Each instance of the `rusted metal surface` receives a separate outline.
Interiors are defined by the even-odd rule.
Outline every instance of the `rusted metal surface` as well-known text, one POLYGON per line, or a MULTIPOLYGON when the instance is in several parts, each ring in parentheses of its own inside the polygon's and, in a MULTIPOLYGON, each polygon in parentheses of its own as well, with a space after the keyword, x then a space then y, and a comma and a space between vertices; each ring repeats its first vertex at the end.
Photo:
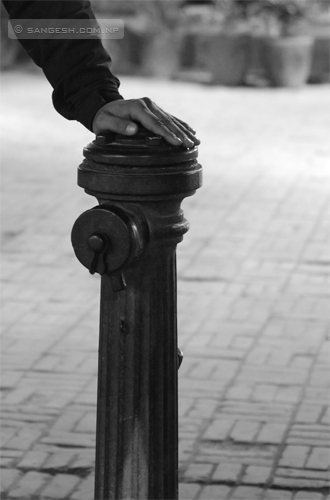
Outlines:
POLYGON ((99 205, 81 215, 73 226, 72 242, 77 258, 92 273, 101 273, 101 296, 96 451, 95 499, 178 499, 178 447, 177 370, 183 358, 177 348, 176 279, 176 245, 181 241, 189 226, 180 207, 181 201, 201 186, 201 167, 197 161, 197 147, 189 150, 168 145, 163 139, 141 129, 136 136, 130 137, 111 134, 98 138, 84 149, 84 160, 78 169, 78 184, 98 199, 99 205))

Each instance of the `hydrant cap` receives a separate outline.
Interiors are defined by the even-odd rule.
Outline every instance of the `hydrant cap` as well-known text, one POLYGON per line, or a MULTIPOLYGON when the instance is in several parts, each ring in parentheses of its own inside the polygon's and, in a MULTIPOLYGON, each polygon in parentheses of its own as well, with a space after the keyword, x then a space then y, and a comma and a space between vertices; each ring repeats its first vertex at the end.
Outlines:
POLYGON ((113 133, 109 133, 97 136, 96 139, 85 148, 83 153, 86 158, 93 159, 97 156, 97 161, 106 164, 127 165, 131 166, 146 165, 154 163, 157 156, 157 164, 169 164, 182 162, 197 158, 198 154, 196 146, 188 150, 182 146, 174 146, 170 144, 162 137, 151 132, 140 126, 137 133, 131 136, 113 133))
POLYGON ((166 195, 193 192, 201 186, 201 167, 197 161, 198 151, 196 146, 188 150, 182 146, 173 146, 160 136, 140 127, 137 133, 132 136, 111 133, 99 136, 84 148, 83 153, 85 158, 78 171, 78 184, 90 192, 104 193, 118 195, 166 195))

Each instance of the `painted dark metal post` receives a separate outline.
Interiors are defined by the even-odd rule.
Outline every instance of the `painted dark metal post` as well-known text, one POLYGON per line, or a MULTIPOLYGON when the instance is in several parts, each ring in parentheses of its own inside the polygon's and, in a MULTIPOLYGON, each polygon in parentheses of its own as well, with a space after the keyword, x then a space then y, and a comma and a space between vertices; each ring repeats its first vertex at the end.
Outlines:
POLYGON ((92 272, 101 274, 101 295, 96 450, 95 499, 172 499, 178 499, 178 445, 177 378, 176 247, 189 227, 180 207, 181 201, 201 186, 201 167, 197 161, 197 147, 189 150, 171 146, 159 137, 141 129, 137 135, 130 137, 113 134, 98 138, 84 149, 84 160, 78 171, 78 184, 98 199, 99 205, 81 215, 75 223, 72 232, 72 242, 77 258, 92 272))

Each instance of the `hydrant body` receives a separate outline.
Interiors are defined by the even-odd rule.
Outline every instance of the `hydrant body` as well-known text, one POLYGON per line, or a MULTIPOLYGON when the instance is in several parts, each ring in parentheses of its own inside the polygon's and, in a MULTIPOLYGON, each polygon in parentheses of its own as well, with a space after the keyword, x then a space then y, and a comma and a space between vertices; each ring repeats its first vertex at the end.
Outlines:
POLYGON ((129 137, 117 135, 99 137, 84 149, 85 158, 78 171, 78 184, 99 200, 99 206, 87 211, 78 218, 72 230, 72 242, 77 258, 92 272, 101 274, 101 294, 96 449, 95 499, 178 499, 178 405, 177 370, 176 247, 189 227, 180 207, 183 198, 193 194, 201 185, 201 167, 197 161, 197 147, 190 150, 171 146, 162 139, 142 129, 136 136, 129 137))

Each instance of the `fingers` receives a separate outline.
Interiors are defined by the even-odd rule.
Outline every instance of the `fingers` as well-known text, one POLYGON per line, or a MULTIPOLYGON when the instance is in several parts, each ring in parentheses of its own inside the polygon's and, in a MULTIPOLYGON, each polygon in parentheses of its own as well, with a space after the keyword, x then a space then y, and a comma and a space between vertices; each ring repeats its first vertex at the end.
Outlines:
MULTIPOLYGON (((186 124, 180 120, 173 116, 168 114, 164 111, 152 101, 148 98, 142 98, 151 113, 155 116, 158 124, 162 127, 163 131, 169 131, 171 132, 182 141, 183 146, 190 148, 196 145, 200 144, 200 142, 195 136, 192 129, 186 124)), ((157 133, 161 133, 158 130, 157 133)))
POLYGON ((187 147, 192 147, 193 144, 184 144, 183 140, 170 129, 168 128, 166 123, 160 118, 150 111, 146 105, 144 109, 137 107, 132 113, 132 118, 140 122, 144 127, 152 132, 165 138, 169 143, 177 146, 180 145, 184 145, 187 147))
POLYGON ((163 110, 156 104, 148 98, 144 98, 148 107, 158 118, 162 120, 166 127, 182 140, 184 147, 190 148, 196 145, 200 144, 200 142, 195 136, 194 130, 186 123, 167 113, 163 110))
POLYGON ((185 122, 172 115, 169 115, 170 117, 178 122, 188 130, 195 135, 196 135, 196 131, 185 122))
POLYGON ((93 131, 96 135, 109 130, 126 135, 132 135, 136 133, 138 128, 137 122, 142 124, 145 128, 165 138, 168 143, 178 146, 182 145, 188 149, 201 143, 195 136, 195 131, 187 124, 181 120, 165 112, 152 101, 146 97, 141 99, 121 100, 114 101, 106 104, 96 113, 93 123, 93 131))
POLYGON ((192 133, 180 126, 179 122, 175 122, 172 118, 160 109, 159 110, 155 109, 155 114, 158 118, 158 119, 162 121, 166 127, 170 131, 180 138, 183 144, 187 148, 192 148, 195 144, 194 137, 192 133))
POLYGON ((188 126, 185 123, 173 116, 171 116, 171 120, 195 145, 199 145, 200 144, 200 140, 195 136, 196 132, 188 126))

